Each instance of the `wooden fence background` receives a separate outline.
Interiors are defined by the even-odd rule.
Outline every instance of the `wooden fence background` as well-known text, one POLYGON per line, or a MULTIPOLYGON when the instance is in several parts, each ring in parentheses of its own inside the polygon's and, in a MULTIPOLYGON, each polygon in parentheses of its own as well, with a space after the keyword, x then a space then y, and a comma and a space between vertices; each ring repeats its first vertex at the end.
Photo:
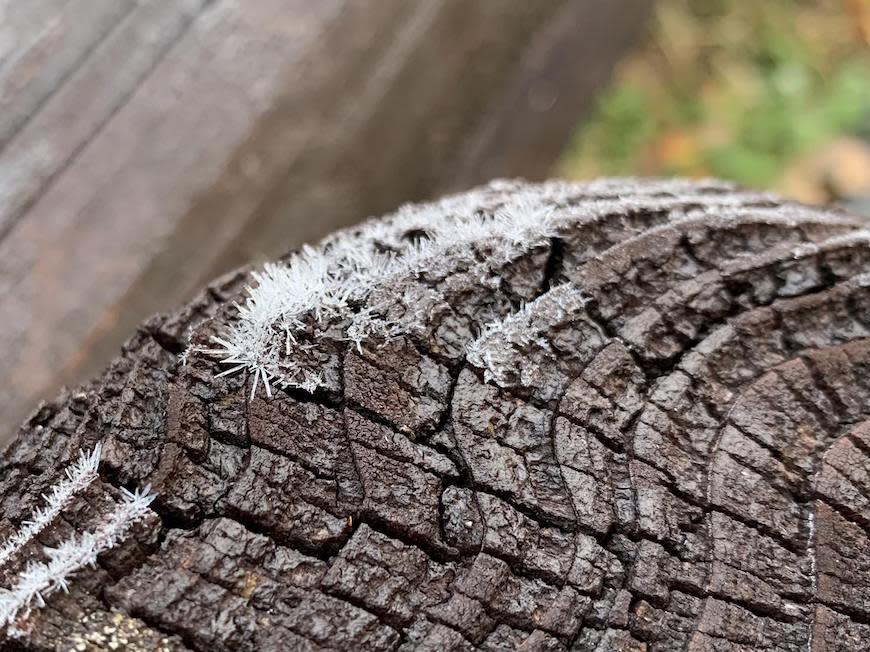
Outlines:
POLYGON ((406 202, 469 186, 496 176, 544 177, 575 124, 647 17, 650 0, 317 0, 0 0, 0 378, 0 443, 11 437, 18 422, 43 398, 100 370, 136 325, 153 312, 174 307, 211 277, 249 260, 273 256, 339 227, 406 202))

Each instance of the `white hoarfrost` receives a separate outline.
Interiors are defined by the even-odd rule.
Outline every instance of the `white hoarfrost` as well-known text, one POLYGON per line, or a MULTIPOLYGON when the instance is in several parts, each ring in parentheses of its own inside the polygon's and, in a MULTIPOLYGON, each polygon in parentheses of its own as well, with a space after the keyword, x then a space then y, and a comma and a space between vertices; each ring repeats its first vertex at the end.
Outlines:
MULTIPOLYGON (((10 634, 21 634, 16 626, 20 618, 26 618, 34 607, 44 607, 46 597, 59 590, 67 591, 70 578, 78 571, 87 566, 95 566, 99 554, 114 547, 127 536, 132 526, 147 515, 154 496, 148 486, 144 490, 132 492, 122 488, 122 501, 100 520, 95 529, 67 539, 56 548, 43 548, 47 561, 30 560, 18 575, 10 589, 0 589, 0 627, 9 626, 10 634)), ((73 496, 95 479, 101 451, 99 444, 92 452, 81 454, 77 462, 66 471, 66 479, 57 484, 50 495, 46 497, 47 507, 37 511, 32 519, 4 545, 5 561, 9 559, 68 506, 73 496)))
POLYGON ((549 339, 545 332, 555 323, 569 320, 585 308, 587 300, 581 289, 569 282, 555 287, 541 297, 525 305, 518 311, 504 318, 486 324, 478 337, 466 346, 466 355, 469 362, 484 371, 484 381, 494 381, 503 388, 512 385, 512 376, 519 368, 521 374, 530 376, 517 379, 521 385, 532 386, 539 371, 534 364, 516 365, 517 351, 527 350, 534 346, 556 357, 549 339), (547 319, 540 324, 540 314, 547 314, 547 319))
MULTIPOLYGON (((597 280, 587 287, 579 287, 576 276, 574 281, 553 287, 517 312, 483 325, 478 337, 466 345, 466 357, 470 363, 483 370, 485 380, 494 382, 501 387, 539 387, 560 356, 553 346, 553 330, 564 324, 573 322, 584 312, 589 299, 583 291, 595 293, 597 280)), ((644 237, 700 224, 707 229, 748 219, 794 227, 801 223, 836 222, 838 218, 833 218, 817 209, 790 206, 786 212, 768 207, 739 208, 717 207, 715 213, 708 209, 692 209, 670 221, 644 231, 644 237)), ((819 243, 807 243, 792 247, 789 252, 794 259, 870 242, 870 232, 863 230, 830 237, 819 243)), ((730 274, 778 261, 784 250, 773 248, 763 254, 755 253, 734 259, 727 269, 730 274)), ((655 255, 655 249, 639 250, 629 238, 608 250, 616 259, 636 265, 648 255, 655 255)), ((842 225, 852 228, 853 220, 843 217, 842 225)), ((805 275, 798 274, 797 282, 805 282, 805 275)), ((644 241, 645 249, 650 242, 644 241)))
POLYGON ((770 194, 734 193, 732 186, 716 182, 658 181, 637 182, 625 179, 608 179, 584 184, 554 182, 538 185, 501 181, 469 193, 448 197, 431 204, 403 206, 397 213, 333 235, 316 247, 307 246, 284 262, 267 264, 252 276, 253 281, 235 319, 212 338, 214 346, 190 350, 212 356, 228 367, 222 375, 246 370, 252 377, 252 397, 261 383, 269 397, 273 386, 301 388, 309 392, 324 384, 317 365, 304 362, 312 339, 326 334, 351 341, 359 348, 369 337, 382 341, 424 327, 429 314, 419 297, 393 297, 371 300, 379 288, 388 288, 398 280, 414 278, 431 269, 446 256, 478 262, 480 254, 492 267, 502 264, 543 243, 571 223, 639 210, 686 211, 706 206, 723 207, 771 200, 770 194), (388 317, 388 300, 408 299, 409 309, 403 318, 388 317))
POLYGON ((101 445, 97 444, 90 452, 82 451, 76 462, 65 470, 66 478, 54 486, 49 494, 44 497, 46 503, 44 507, 38 508, 32 513, 30 519, 23 522, 21 528, 4 542, 0 550, 0 566, 4 565, 9 559, 53 521, 70 503, 74 496, 86 488, 96 478, 101 454, 101 445))
POLYGON ((221 375, 247 370, 253 376, 252 397, 260 383, 271 397, 271 383, 313 391, 324 382, 318 371, 299 366, 292 361, 292 352, 305 349, 296 337, 307 327, 309 319, 320 325, 334 320, 344 322, 344 337, 359 347, 369 337, 388 339, 412 328, 413 324, 389 321, 376 306, 364 304, 374 290, 391 282, 419 274, 449 252, 471 255, 471 244, 489 242, 493 260, 506 260, 514 253, 537 244, 554 233, 554 207, 538 200, 538 196, 530 194, 515 204, 501 207, 486 215, 476 215, 476 203, 461 197, 448 199, 437 205, 423 209, 407 209, 397 214, 390 225, 372 224, 363 243, 351 236, 334 238, 319 248, 306 247, 287 262, 266 264, 261 271, 252 273, 255 285, 249 289, 247 301, 238 308, 238 319, 223 335, 212 338, 217 347, 204 351, 220 357, 222 363, 230 366, 221 375), (404 233, 420 233, 421 237, 410 240, 399 239, 404 233))

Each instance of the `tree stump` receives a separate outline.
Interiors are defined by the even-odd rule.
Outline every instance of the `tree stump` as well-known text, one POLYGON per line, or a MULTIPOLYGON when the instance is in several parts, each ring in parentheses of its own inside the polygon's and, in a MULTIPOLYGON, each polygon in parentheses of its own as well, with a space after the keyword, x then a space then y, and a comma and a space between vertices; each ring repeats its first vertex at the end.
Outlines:
POLYGON ((40 407, 23 426, 1 463, 0 534, 12 534, 77 456, 102 441, 99 477, 45 530, 1 568, 3 587, 13 586, 26 562, 101 521, 121 490, 151 484, 157 497, 129 537, 67 580, 69 592, 55 591, 4 635, 5 649, 320 650, 867 650, 870 646, 870 466, 870 274, 870 241, 859 219, 835 210, 812 208, 716 182, 610 180, 578 185, 499 182, 423 209, 408 209, 339 234, 322 245, 327 256, 343 242, 400 259, 430 237, 428 223, 464 230, 471 219, 493 232, 393 275, 352 306, 355 318, 369 307, 404 328, 351 342, 341 319, 309 319, 280 356, 303 354, 323 369, 316 387, 272 380, 251 397, 251 373, 217 375, 226 368, 203 348, 239 321, 252 270, 224 276, 181 310, 146 321, 103 376, 40 407), (539 237, 517 238, 504 231, 532 203, 547 216, 539 237))

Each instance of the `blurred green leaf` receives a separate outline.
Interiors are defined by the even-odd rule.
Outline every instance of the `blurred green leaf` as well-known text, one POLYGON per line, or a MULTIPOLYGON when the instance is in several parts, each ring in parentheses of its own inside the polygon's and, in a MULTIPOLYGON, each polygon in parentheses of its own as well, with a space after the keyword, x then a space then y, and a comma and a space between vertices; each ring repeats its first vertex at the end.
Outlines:
POLYGON ((736 0, 658 0, 654 29, 648 42, 623 64, 611 87, 600 96, 594 115, 578 130, 559 167, 560 173, 575 177, 602 174, 713 174, 756 186, 774 186, 793 162, 847 135, 870 137, 870 50, 845 3, 835 0, 770 0, 752 4, 736 0))

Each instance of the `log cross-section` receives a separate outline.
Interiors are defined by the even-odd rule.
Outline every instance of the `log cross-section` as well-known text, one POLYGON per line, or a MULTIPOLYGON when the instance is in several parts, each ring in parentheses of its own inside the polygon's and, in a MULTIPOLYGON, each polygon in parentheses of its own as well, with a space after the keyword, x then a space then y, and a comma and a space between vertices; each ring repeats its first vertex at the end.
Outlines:
POLYGON ((435 206, 406 210, 335 235, 321 246, 330 252, 349 242, 402 257, 431 234, 408 215, 460 226, 463 220, 493 221, 493 237, 445 248, 424 270, 416 262, 405 276, 388 276, 349 309, 356 314, 372 307, 400 329, 356 343, 345 337, 349 316, 304 320, 284 352, 322 370, 322 382, 312 391, 275 382, 251 396, 251 375, 244 369, 228 375, 208 343, 232 330, 253 281, 249 268, 220 279, 181 310, 146 321, 101 378, 45 404, 25 423, 0 464, 0 535, 11 535, 83 450, 103 445, 99 476, 61 515, 0 569, 0 585, 10 587, 28 560, 99 521, 122 488, 153 486, 152 513, 92 568, 69 577, 69 593, 55 592, 2 638, 7 649, 324 650, 866 650, 870 648, 870 240, 859 219, 833 209, 812 208, 717 182, 611 180, 582 184, 498 182, 435 206), (536 198, 553 209, 538 239, 504 240, 502 215, 523 210, 536 198))
POLYGON ((649 0, 5 0, 0 1, 0 315, 0 375, 17 379, 0 384, 0 446, 37 401, 99 373, 137 323, 156 311, 170 310, 193 296, 205 282, 254 258, 266 258, 404 202, 466 188, 497 176, 544 177, 619 58, 636 38, 652 8, 649 0))

